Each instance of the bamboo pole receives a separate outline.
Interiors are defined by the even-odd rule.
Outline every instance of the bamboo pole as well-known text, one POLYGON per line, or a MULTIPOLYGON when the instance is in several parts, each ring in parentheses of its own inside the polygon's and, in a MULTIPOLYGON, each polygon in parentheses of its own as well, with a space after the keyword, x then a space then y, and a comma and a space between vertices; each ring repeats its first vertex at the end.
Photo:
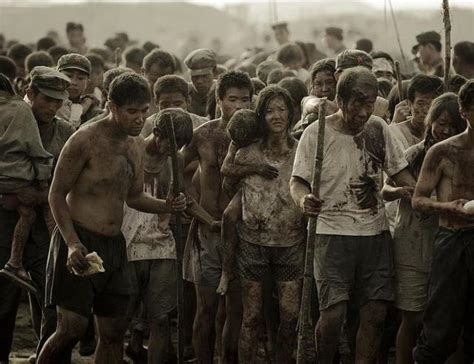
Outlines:
POLYGON ((388 0, 391 12, 392 19, 394 24, 395 31, 399 47, 402 57, 405 69, 408 67, 407 62, 403 49, 400 38, 400 34, 399 32, 395 14, 393 8, 391 0, 388 0))
MULTIPOLYGON (((175 213, 175 229, 176 253, 177 259, 176 268, 177 292, 178 344, 178 364, 184 364, 184 289, 182 276, 183 258, 183 247, 181 243, 182 237, 182 230, 181 217, 180 213, 175 213)), ((166 130, 170 146, 171 154, 172 169, 173 183, 172 188, 174 197, 178 196, 182 189, 181 176, 179 169, 178 151, 177 146, 172 116, 170 114, 170 118, 166 120, 166 130)))
MULTIPOLYGON (((313 279, 313 270, 314 248, 316 236, 317 217, 311 217, 309 221, 305 261, 302 296, 298 324, 297 360, 297 364, 301 364, 305 363, 305 344, 309 329, 308 325, 311 303, 311 291, 313 279)), ((324 141, 326 117, 326 98, 323 98, 319 108, 319 119, 317 145, 314 162, 314 166, 311 187, 311 193, 317 197, 319 196, 323 157, 324 157, 324 141)))
POLYGON ((451 27, 450 11, 449 0, 444 0, 442 5, 443 9, 443 19, 445 34, 445 48, 444 71, 444 91, 447 92, 449 91, 449 81, 451 61, 451 27))
POLYGON ((397 82, 397 87, 399 95, 399 102, 403 101, 404 99, 404 95, 402 85, 402 78, 400 69, 400 65, 399 61, 395 61, 395 70, 397 82))

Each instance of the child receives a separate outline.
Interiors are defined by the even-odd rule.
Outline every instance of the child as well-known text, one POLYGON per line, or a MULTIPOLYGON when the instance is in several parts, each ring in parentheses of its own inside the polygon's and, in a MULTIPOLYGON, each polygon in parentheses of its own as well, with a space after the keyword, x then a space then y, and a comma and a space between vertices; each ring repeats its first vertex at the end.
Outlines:
MULTIPOLYGON (((53 157, 44 149, 36 122, 29 106, 6 87, 8 80, 0 73, 0 125, 0 156, 0 205, 6 209, 16 209, 20 216, 14 231, 10 257, 4 268, 0 270, 0 274, 32 292, 36 291, 28 274, 22 265, 22 256, 32 225, 37 217, 32 203, 23 203, 21 195, 27 195, 31 196, 48 188, 48 180, 51 174, 53 157)), ((42 208, 50 234, 54 226, 54 221, 47 205, 42 208)))

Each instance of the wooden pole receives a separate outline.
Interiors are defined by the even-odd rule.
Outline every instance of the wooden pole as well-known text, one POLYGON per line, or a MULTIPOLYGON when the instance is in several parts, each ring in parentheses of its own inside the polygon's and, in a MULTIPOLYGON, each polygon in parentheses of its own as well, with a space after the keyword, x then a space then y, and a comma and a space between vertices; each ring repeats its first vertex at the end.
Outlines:
POLYGON ((443 0, 443 19, 445 34, 445 48, 444 71, 444 91, 447 92, 449 91, 449 81, 451 61, 451 26, 450 11, 449 0, 443 0))
POLYGON ((399 95, 399 102, 403 101, 404 99, 404 95, 402 85, 402 78, 400 69, 400 65, 399 61, 395 61, 395 70, 397 82, 397 87, 399 95))
POLYGON ((403 49, 400 38, 400 34, 399 32, 395 14, 393 8, 391 0, 388 0, 391 12, 392 19, 393 21, 397 39, 399 47, 402 57, 405 69, 407 69, 407 62, 403 49))
MULTIPOLYGON (((309 328, 308 324, 311 305, 311 293, 313 278, 313 270, 314 248, 316 237, 317 216, 309 219, 307 242, 306 250, 303 282, 302 297, 299 315, 298 326, 297 357, 297 364, 301 364, 305 363, 305 346, 308 335, 309 328)), ((317 145, 314 162, 313 174, 311 188, 311 193, 319 198, 319 194, 323 159, 324 155, 324 144, 326 108, 326 98, 323 98, 319 108, 319 119, 317 145)))
POLYGON ((121 48, 117 47, 114 52, 114 56, 115 64, 116 67, 119 67, 121 62, 121 48))
MULTIPOLYGON (((184 364, 184 289, 182 276, 183 258, 183 247, 181 243, 182 239, 182 230, 181 217, 180 213, 175 213, 175 228, 176 254, 177 258, 176 267, 177 291, 177 307, 178 329, 178 364, 184 364)), ((179 168, 178 152, 172 116, 170 114, 170 118, 166 120, 166 129, 171 151, 172 172, 173 180, 172 191, 173 189, 173 196, 178 196, 182 189, 181 176, 179 168)))

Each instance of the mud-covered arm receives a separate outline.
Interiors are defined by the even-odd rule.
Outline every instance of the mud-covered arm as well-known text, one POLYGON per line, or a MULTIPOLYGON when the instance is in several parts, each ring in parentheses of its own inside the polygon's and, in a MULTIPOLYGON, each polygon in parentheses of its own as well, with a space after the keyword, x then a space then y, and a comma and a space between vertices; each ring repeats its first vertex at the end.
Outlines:
POLYGON ((52 213, 66 244, 69 248, 81 242, 74 228, 69 208, 66 201, 67 194, 69 193, 75 184, 77 179, 90 157, 89 152, 89 138, 80 131, 71 137, 65 145, 59 157, 56 167, 49 194, 49 202, 52 213))

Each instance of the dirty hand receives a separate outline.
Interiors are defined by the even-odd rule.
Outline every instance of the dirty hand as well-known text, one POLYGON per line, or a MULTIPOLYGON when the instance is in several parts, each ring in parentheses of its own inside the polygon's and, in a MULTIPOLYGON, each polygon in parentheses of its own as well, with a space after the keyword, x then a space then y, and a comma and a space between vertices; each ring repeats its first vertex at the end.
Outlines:
POLYGON ((275 167, 265 164, 261 164, 263 165, 258 166, 257 174, 267 179, 273 179, 277 177, 278 177, 278 171, 275 167))
POLYGON ((310 217, 317 217, 321 210, 322 202, 319 198, 312 194, 307 194, 301 199, 300 203, 300 207, 305 215, 309 216, 310 217))
POLYGON ((450 213, 457 216, 458 217, 465 219, 473 220, 474 218, 474 213, 469 211, 464 208, 464 205, 469 201, 465 199, 458 199, 453 201, 446 203, 446 207, 449 213, 450 213))
POLYGON ((35 205, 37 201, 38 193, 37 189, 31 186, 20 189, 16 194, 19 202, 25 205, 35 205))
POLYGON ((400 198, 405 199, 403 200, 411 201, 414 192, 414 188, 409 186, 405 186, 403 187, 399 187, 397 190, 397 192, 400 198))
POLYGON ((73 274, 72 268, 74 268, 77 272, 81 273, 88 268, 89 264, 85 257, 88 253, 87 249, 82 243, 78 242, 68 247, 67 269, 73 274))
POLYGON ((395 106, 394 114, 392 118, 392 123, 399 123, 405 121, 410 115, 410 109, 407 100, 403 100, 395 106))
POLYGON ((186 197, 183 193, 179 193, 179 195, 169 200, 171 201, 169 202, 172 208, 175 212, 180 212, 185 210, 187 206, 187 202, 186 197))

